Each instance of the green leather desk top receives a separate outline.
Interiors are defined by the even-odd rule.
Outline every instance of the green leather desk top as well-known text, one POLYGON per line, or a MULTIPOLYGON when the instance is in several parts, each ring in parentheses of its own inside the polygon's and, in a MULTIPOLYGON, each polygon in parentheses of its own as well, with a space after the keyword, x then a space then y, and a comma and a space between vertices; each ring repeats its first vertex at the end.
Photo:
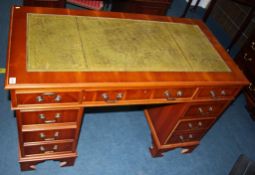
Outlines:
POLYGON ((164 71, 177 72, 227 72, 231 71, 198 26, 178 23, 149 21, 95 17, 74 16, 60 15, 28 14, 27 19, 27 71, 32 72, 52 72, 95 71, 143 71, 160 72, 164 71))

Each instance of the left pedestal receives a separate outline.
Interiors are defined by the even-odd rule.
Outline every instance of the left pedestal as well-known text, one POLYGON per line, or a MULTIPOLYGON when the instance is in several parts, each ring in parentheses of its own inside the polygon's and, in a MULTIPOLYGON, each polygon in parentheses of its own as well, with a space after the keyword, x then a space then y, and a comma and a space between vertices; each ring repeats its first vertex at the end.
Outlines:
POLYGON ((77 156, 76 150, 79 134, 81 121, 83 114, 83 108, 56 108, 40 109, 24 109, 16 111, 18 131, 19 137, 19 161, 21 170, 32 170, 36 169, 36 164, 49 160, 59 161, 61 167, 73 165, 77 156))

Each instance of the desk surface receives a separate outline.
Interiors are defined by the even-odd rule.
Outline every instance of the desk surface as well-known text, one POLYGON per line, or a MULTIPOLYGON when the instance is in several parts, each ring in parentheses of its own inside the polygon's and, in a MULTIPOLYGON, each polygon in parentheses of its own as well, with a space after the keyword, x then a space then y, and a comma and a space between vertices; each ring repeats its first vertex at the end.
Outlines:
MULTIPOLYGON (((210 84, 218 84, 222 83, 227 84, 247 84, 246 79, 228 54, 205 25, 204 23, 198 20, 175 18, 160 16, 155 16, 119 13, 95 11, 76 10, 64 9, 59 9, 32 7, 14 7, 12 10, 12 16, 10 26, 11 29, 9 35, 10 40, 8 50, 8 57, 6 79, 6 88, 9 89, 36 88, 68 88, 81 87, 87 88, 100 87, 147 86, 151 86, 186 85, 197 84, 207 82, 210 84), (189 69, 185 66, 179 68, 178 70, 170 71, 162 70, 164 71, 137 71, 136 69, 131 71, 115 70, 108 71, 104 70, 98 71, 93 71, 93 69, 88 72, 83 70, 72 71, 68 70, 56 71, 51 70, 49 71, 42 70, 32 71, 27 71, 27 57, 29 54, 27 51, 27 37, 28 39, 27 26, 27 14, 32 14, 47 14, 75 16, 104 17, 115 19, 115 18, 120 19, 142 20, 147 21, 162 22, 169 24, 181 25, 185 24, 196 27, 201 33, 198 35, 203 35, 202 40, 206 39, 207 48, 215 60, 213 63, 219 61, 219 67, 216 68, 215 66, 208 70, 204 69, 199 70, 189 69)), ((203 44, 200 49, 198 44, 196 47, 197 51, 190 49, 194 54, 201 52, 204 48, 203 44)), ((177 57, 175 61, 177 67, 181 61, 181 57, 177 57)), ((194 48, 191 42, 190 47, 194 48)), ((180 49, 182 50, 187 51, 187 49, 180 49)), ((64 27, 62 30, 66 30, 64 27)))
POLYGON ((110 72, 115 71, 123 71, 128 72, 132 71, 167 72, 228 72, 229 69, 203 33, 197 25, 153 21, 97 17, 62 15, 54 15, 28 14, 27 25, 27 70, 30 72, 53 72, 82 71, 86 72, 91 71, 97 72, 104 71, 110 72))

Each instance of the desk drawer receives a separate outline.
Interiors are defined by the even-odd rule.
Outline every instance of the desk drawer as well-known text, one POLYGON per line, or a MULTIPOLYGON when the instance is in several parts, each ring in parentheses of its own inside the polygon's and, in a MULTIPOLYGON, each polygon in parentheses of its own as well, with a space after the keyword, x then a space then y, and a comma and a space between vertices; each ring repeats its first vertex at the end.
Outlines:
POLYGON ((71 152, 72 150, 73 143, 72 142, 68 142, 66 143, 57 143, 45 144, 29 146, 24 146, 24 154, 25 156, 32 155, 43 154, 43 155, 47 154, 51 154, 65 152, 71 152))
POLYGON ((222 101, 218 101, 216 102, 198 103, 191 104, 188 108, 183 117, 184 118, 196 118, 213 117, 218 117, 219 115, 225 108, 228 104, 230 102, 222 101))
POLYGON ((173 133, 173 135, 168 139, 167 144, 179 143, 190 142, 194 141, 198 141, 202 138, 206 131, 204 130, 205 131, 195 132, 182 132, 184 133, 177 132, 173 133))
POLYGON ((76 122, 78 117, 78 114, 79 110, 77 109, 71 109, 67 110, 56 110, 50 111, 52 110, 39 111, 33 110, 35 111, 22 111, 18 112, 18 117, 20 117, 21 123, 23 125, 37 124, 52 123, 57 123, 72 122, 76 122))
POLYGON ((58 129, 58 130, 38 131, 28 132, 24 132, 22 133, 23 137, 23 142, 29 142, 46 141, 60 140, 67 139, 74 139, 75 137, 75 129, 68 129, 62 130, 58 129))
POLYGON ((69 103, 79 103, 80 101, 79 96, 80 98, 80 92, 45 92, 43 93, 17 93, 16 95, 17 101, 17 105, 34 104, 48 104, 69 103))
POLYGON ((187 130, 191 131, 196 130, 206 129, 210 127, 213 123, 215 119, 200 119, 198 120, 191 120, 181 121, 176 128, 175 131, 183 131, 187 130))
POLYGON ((123 90, 110 90, 108 91, 85 91, 83 95, 83 101, 89 102, 100 101, 98 102, 114 103, 124 99, 125 91, 123 90))
POLYGON ((195 88, 164 88, 160 89, 155 89, 154 95, 153 98, 156 99, 160 99, 173 100, 181 98, 191 98, 193 95, 195 91, 195 88))
POLYGON ((196 89, 197 88, 179 88, 173 87, 175 88, 159 88, 151 89, 153 88, 143 89, 132 89, 116 90, 112 90, 106 91, 108 90, 96 91, 84 91, 83 100, 84 101, 89 102, 98 101, 98 102, 115 103, 120 101, 143 100, 154 100, 152 99, 161 100, 172 100, 188 98, 192 98, 193 95, 196 89))
POLYGON ((122 90, 96 91, 85 91, 83 98, 84 101, 89 102, 94 102, 92 101, 111 103, 116 103, 120 101, 135 100, 143 100, 150 99, 152 95, 153 91, 154 90, 148 89, 130 89, 128 90, 122 90))
POLYGON ((239 92, 239 88, 237 87, 201 87, 203 88, 199 88, 199 90, 196 96, 196 98, 203 99, 214 99, 229 98, 231 99, 235 97, 235 95, 239 92))

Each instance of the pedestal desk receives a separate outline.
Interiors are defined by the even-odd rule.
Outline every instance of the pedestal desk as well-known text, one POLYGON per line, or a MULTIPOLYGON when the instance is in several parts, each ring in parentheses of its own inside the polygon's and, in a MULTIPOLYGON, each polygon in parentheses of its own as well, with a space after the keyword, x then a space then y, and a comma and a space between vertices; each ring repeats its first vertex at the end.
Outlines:
POLYGON ((73 165, 77 156, 76 150, 82 118, 86 108, 100 106, 149 105, 148 109, 145 109, 145 115, 151 131, 152 145, 149 149, 153 157, 162 156, 163 152, 177 148, 183 148, 182 153, 189 153, 198 145, 200 140, 241 90, 241 88, 249 83, 227 53, 204 24, 200 20, 183 19, 167 17, 108 12, 62 9, 31 7, 13 7, 11 14, 5 88, 10 91, 12 108, 16 113, 17 124, 19 137, 19 162, 22 170, 30 170, 35 169, 37 164, 46 160, 55 160, 60 161, 60 166, 68 166, 73 165))

